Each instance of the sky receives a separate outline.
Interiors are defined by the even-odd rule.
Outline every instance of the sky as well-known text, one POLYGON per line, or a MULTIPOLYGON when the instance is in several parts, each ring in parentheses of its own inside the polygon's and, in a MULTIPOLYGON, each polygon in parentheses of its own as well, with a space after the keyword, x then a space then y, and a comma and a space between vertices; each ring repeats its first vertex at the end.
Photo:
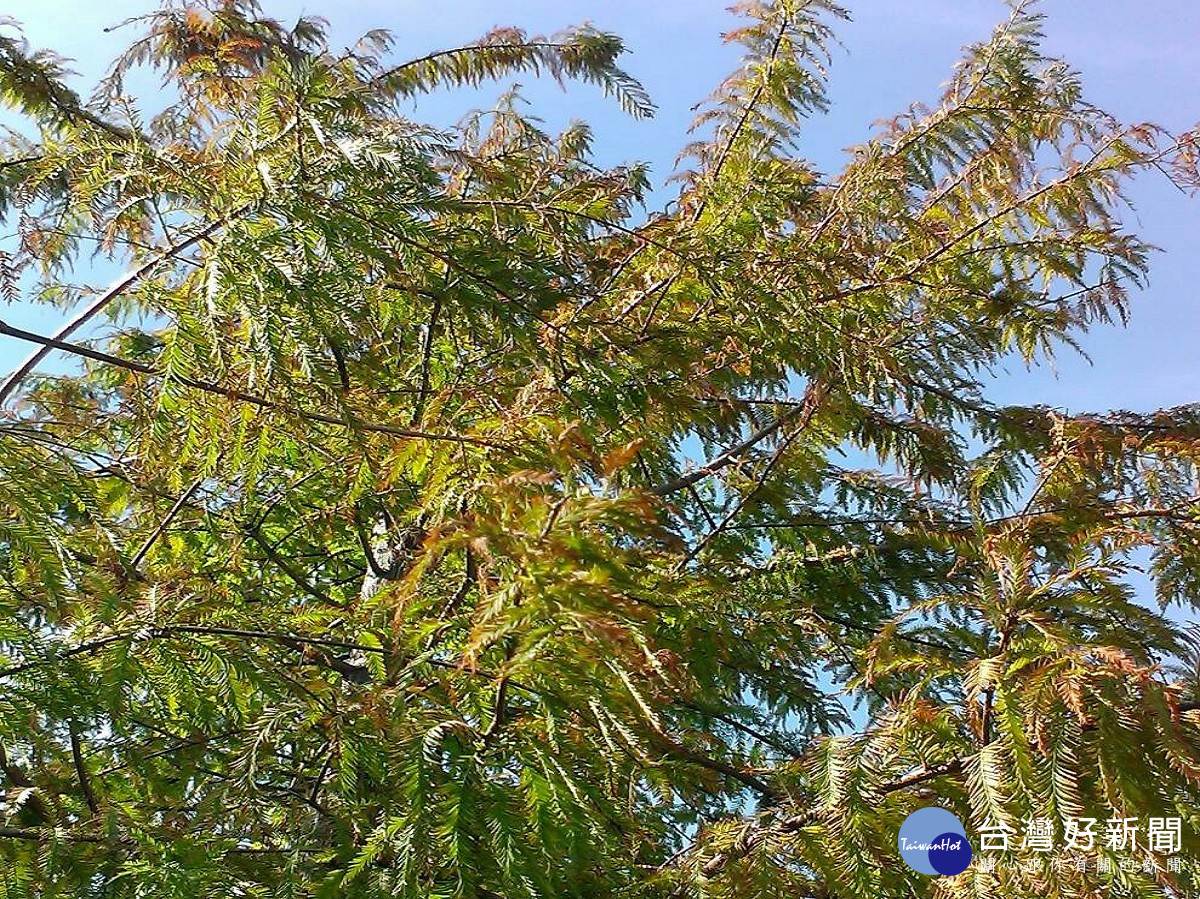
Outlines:
MULTIPOLYGON (((722 44, 720 34, 737 24, 722 0, 452 0, 357 0, 342 3, 263 0, 265 13, 288 22, 305 13, 329 19, 335 45, 347 45, 368 28, 387 27, 397 35, 399 59, 471 41, 495 25, 516 25, 538 33, 585 21, 622 35, 630 49, 624 65, 647 86, 660 110, 653 120, 638 122, 627 118, 591 86, 522 85, 534 111, 552 127, 585 117, 595 130, 602 163, 649 161, 658 185, 671 173, 676 155, 685 142, 693 108, 737 62, 736 49, 722 44)), ((990 395, 1000 402, 1044 403, 1075 412, 1117 408, 1146 410, 1200 400, 1200 309, 1193 286, 1200 278, 1200 198, 1189 198, 1158 176, 1142 178, 1132 191, 1136 208, 1127 215, 1128 225, 1163 251, 1153 258, 1150 287, 1134 297, 1132 323, 1126 328, 1097 328, 1082 340, 1091 362, 1065 349, 1051 370, 1027 371, 1017 362, 998 374, 990 395)), ((834 49, 830 114, 812 120, 806 127, 802 150, 826 172, 836 172, 848 147, 870 136, 875 121, 899 113, 912 101, 933 101, 964 44, 984 38, 1009 13, 1001 0, 844 0, 854 19, 839 28, 840 47, 834 49)), ((1088 99, 1127 121, 1153 121, 1178 131, 1200 120, 1200 3, 1184 0, 1043 0, 1047 52, 1067 59, 1082 72, 1088 99)), ((28 41, 75 59, 76 88, 85 94, 137 28, 106 29, 152 8, 152 0, 115 0, 84 4, 62 0, 7 0, 7 14, 22 23, 28 41)), ((414 115, 447 125, 473 107, 485 106, 506 84, 475 92, 424 97, 412 109, 414 115)), ((0 313, 15 324, 51 331, 67 312, 19 304, 0 313)), ((0 372, 11 369, 29 348, 0 337, 0 372)), ((101 283, 118 273, 99 267, 95 280, 101 283)), ((655 193, 661 204, 669 195, 669 187, 655 193)))

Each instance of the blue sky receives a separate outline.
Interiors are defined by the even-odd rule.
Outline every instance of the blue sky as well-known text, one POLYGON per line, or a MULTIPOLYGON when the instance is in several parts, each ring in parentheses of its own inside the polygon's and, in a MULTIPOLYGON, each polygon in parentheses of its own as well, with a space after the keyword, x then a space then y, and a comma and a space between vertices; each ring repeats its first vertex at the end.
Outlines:
MULTIPOLYGON (((370 27, 388 27, 399 37, 399 54, 407 57, 469 41, 491 27, 512 24, 540 32, 583 21, 622 34, 631 49, 625 64, 650 90, 661 111, 651 122, 632 122, 588 86, 573 86, 566 93, 548 85, 525 84, 525 93, 551 127, 581 116, 594 124, 603 162, 649 160, 657 182, 669 175, 691 117, 690 110, 736 62, 736 51, 721 44, 719 33, 735 25, 722 0, 458 0, 357 0, 341 3, 264 0, 265 12, 286 21, 306 12, 330 19, 336 44, 345 44, 370 27)), ((1193 285, 1200 279, 1200 198, 1188 199, 1161 178, 1144 178, 1136 187, 1130 225, 1164 251, 1154 258, 1150 289, 1135 297, 1133 321, 1127 329, 1099 328, 1084 339, 1092 365, 1070 352, 1061 353, 1054 371, 1027 372, 1017 363, 997 379, 992 396, 1007 402, 1042 402, 1076 411, 1116 408, 1147 409, 1200 400, 1200 308, 1193 285)), ((832 83, 833 112, 808 124, 804 145, 807 154, 827 171, 836 171, 845 148, 869 136, 873 121, 897 113, 914 100, 934 100, 963 44, 984 37, 1008 12, 1001 0, 845 0, 855 19, 840 28, 842 47, 835 50, 832 83)), ((1200 5, 1190 0, 1044 0, 1048 52, 1064 56, 1083 72, 1089 99, 1129 121, 1154 121, 1178 130, 1200 121, 1200 5)), ((9 0, 7 13, 21 22, 30 41, 74 57, 83 93, 133 32, 103 29, 152 7, 143 0, 114 0, 92 4, 51 0, 9 0)), ((448 123, 473 106, 485 104, 498 90, 423 99, 413 113, 448 123)), ((9 320, 52 331, 60 311, 19 307, 2 310, 9 320)), ((28 349, 0 338, 0 371, 10 369, 28 349)), ((116 273, 104 266, 95 273, 100 283, 116 273)))

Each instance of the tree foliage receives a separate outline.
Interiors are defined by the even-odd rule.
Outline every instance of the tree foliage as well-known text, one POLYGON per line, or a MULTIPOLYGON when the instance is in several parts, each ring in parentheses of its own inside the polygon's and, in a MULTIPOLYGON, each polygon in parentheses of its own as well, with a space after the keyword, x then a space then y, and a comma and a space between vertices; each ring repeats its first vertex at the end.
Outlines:
POLYGON ((411 118, 413 96, 533 73, 593 83, 637 117, 654 108, 618 63, 622 42, 585 26, 546 37, 503 28, 470 45, 398 63, 382 30, 339 54, 317 18, 284 27, 244 0, 155 11, 90 99, 69 89, 63 60, 28 48, 10 25, 0 36, 0 94, 28 123, 4 143, 0 203, 20 243, 0 260, 7 295, 75 310, 54 336, 0 326, 36 351, 0 388, 0 641, 1 897, 780 897, 1180 895, 1192 874, 1033 868, 928 881, 899 862, 896 831, 912 809, 940 802, 972 828, 1037 818, 1182 816, 1188 850, 1200 829, 1200 744, 1189 634, 1137 600, 1129 575, 1146 566, 1162 605, 1200 603, 1200 408, 1077 415, 986 400, 992 369, 1015 355, 1036 364, 1095 324, 1122 320, 1149 250, 1121 221, 1129 179, 1151 169, 1197 187, 1194 135, 1120 123, 1084 99, 1076 71, 1040 50, 1041 15, 1026 2, 964 56, 937 102, 900 113, 829 175, 803 159, 800 138, 826 104, 827 55, 842 9, 829 0, 741 2, 743 63, 702 107, 671 205, 645 216, 646 167, 597 167, 586 124, 547 134, 511 92, 449 131, 411 118), (151 115, 124 92, 135 67, 160 71, 170 102, 151 115), (128 272, 104 290, 85 285, 93 259, 119 260, 128 272), (80 370, 54 375, 41 363, 54 350, 74 355, 80 370))

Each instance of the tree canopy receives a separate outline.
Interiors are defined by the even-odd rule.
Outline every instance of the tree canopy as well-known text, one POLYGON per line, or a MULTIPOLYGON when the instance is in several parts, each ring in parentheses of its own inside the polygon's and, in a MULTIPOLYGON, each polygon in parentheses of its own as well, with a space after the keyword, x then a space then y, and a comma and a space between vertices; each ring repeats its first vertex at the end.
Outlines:
POLYGON ((450 130, 413 119, 414 96, 531 75, 592 83, 636 118, 654 112, 648 95, 620 65, 622 41, 585 25, 544 37, 505 27, 474 43, 402 62, 382 29, 338 52, 319 18, 281 25, 247 0, 217 0, 157 10, 89 98, 73 91, 62 58, 30 48, 10 24, 0 34, 0 95, 25 121, 2 144, 0 211, 19 238, 0 259, 5 295, 72 311, 57 334, 36 334, 0 320, 0 333, 34 352, 0 387, 0 897, 643 897, 1162 896, 1196 888, 1192 870, 1079 870, 1013 849, 1030 866, 930 880, 900 863, 896 832, 913 809, 942 804, 974 831, 1037 819, 1182 817, 1185 854, 1200 847, 1200 709, 1185 631, 1162 610, 1200 603, 1200 407, 1084 415, 988 401, 994 367, 1016 355, 1036 365, 1098 323, 1120 322, 1147 269, 1148 246, 1122 220, 1129 180, 1143 173, 1199 187, 1194 134, 1121 123, 1085 100, 1076 71, 1043 53, 1037 7, 1017 1, 989 39, 967 48, 936 103, 903 110, 829 174, 803 158, 803 135, 825 108, 828 53, 844 10, 830 0, 748 0, 737 7, 743 63, 703 105, 669 205, 647 213, 648 169, 597 165, 587 124, 548 134, 511 92, 450 130), (145 112, 124 85, 138 66, 159 71, 166 100, 145 112), (90 286, 97 258, 127 270, 107 289, 90 286), (1129 574, 1147 570, 1161 608, 1139 600, 1129 574), (43 361, 64 351, 79 364, 54 371, 43 361))

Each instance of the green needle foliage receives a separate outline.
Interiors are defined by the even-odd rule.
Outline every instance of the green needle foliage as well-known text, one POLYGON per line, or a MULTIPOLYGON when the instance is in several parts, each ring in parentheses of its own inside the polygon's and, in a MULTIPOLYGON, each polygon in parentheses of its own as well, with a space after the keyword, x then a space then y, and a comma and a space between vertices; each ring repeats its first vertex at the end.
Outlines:
POLYGON ((1194 638, 1135 600, 1130 573, 1146 568, 1162 605, 1200 603, 1200 408, 1071 416, 1036 407, 995 407, 983 394, 994 366, 1015 356, 1036 364, 1096 323, 1119 322, 1146 269, 1148 247, 1121 224, 1126 185, 1147 169, 1196 188, 1195 135, 1121 123, 1084 100, 1075 71, 1039 50, 1040 15, 1022 2, 987 41, 968 48, 936 105, 907 109, 827 175, 800 155, 802 131, 826 105, 825 65, 841 9, 829 0, 742 2, 744 63, 704 105, 667 211, 644 215, 645 167, 597 168, 586 124, 547 134, 512 95, 447 131, 409 117, 421 93, 533 75, 592 83, 636 117, 654 108, 618 63, 622 42, 585 26, 543 38, 503 28, 470 45, 398 63, 382 30, 342 53, 328 47, 320 19, 283 27, 246 0, 215 1, 153 12, 91 99, 70 90, 62 60, 0 30, 0 95, 26 122, 3 143, 0 210, 19 236, 0 266, 8 297, 69 307, 76 317, 54 336, 0 326, 36 353, 0 387, 0 896, 556 899, 560 897, 1154 897, 1196 888, 1191 872, 1096 871, 1032 855, 1033 866, 928 880, 899 861, 897 829, 913 809, 942 803, 969 828, 1081 817, 1183 817, 1184 857, 1200 849, 1200 746, 1194 638), (166 85, 159 111, 142 112, 123 86, 136 67, 156 69, 166 85), (103 291, 83 284, 97 255, 128 271, 103 291), (42 358, 66 350, 80 365, 56 376, 42 358))

